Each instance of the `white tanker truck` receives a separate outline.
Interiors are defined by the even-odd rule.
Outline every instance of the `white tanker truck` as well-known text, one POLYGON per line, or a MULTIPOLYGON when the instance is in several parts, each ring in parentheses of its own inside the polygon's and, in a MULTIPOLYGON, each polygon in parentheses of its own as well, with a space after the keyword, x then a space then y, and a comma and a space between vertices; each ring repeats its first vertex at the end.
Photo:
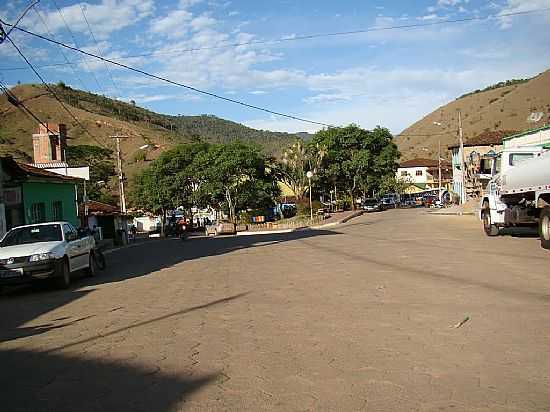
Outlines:
POLYGON ((550 250, 550 150, 538 147, 521 147, 523 148, 507 149, 500 153, 493 163, 492 178, 489 182, 481 201, 480 215, 485 233, 489 236, 495 236, 499 234, 501 228, 512 226, 532 226, 538 224, 542 247, 550 250))

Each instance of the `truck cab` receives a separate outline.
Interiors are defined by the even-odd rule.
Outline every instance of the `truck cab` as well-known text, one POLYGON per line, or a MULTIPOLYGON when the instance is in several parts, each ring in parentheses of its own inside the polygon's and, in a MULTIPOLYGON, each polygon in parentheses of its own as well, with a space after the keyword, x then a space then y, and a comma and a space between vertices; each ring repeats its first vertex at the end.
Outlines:
MULTIPOLYGON (((484 232, 489 236, 495 236, 499 234, 500 228, 509 226, 532 225, 546 221, 540 216, 548 212, 550 201, 550 152, 546 147, 536 146, 525 146, 502 150, 493 160, 491 171, 491 177, 481 198, 479 218, 483 221, 484 232)), ((542 235, 543 247, 547 246, 542 235)), ((541 228, 541 234, 547 233, 541 228)))

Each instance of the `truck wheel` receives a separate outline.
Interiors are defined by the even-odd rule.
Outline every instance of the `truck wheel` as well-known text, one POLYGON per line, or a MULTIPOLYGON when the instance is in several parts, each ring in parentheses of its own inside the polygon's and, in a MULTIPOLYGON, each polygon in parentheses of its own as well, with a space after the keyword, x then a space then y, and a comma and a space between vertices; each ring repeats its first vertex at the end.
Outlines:
POLYGON ((68 262, 65 258, 59 263, 58 267, 55 280, 57 287, 61 289, 67 289, 70 284, 70 271, 68 262))
POLYGON ((490 209, 488 201, 483 203, 482 213, 483 229, 487 236, 497 236, 499 233, 499 229, 497 225, 492 224, 490 209))
POLYGON ((541 246, 546 249, 550 249, 550 207, 547 206, 543 208, 540 215, 539 228, 539 232, 541 240, 541 246))

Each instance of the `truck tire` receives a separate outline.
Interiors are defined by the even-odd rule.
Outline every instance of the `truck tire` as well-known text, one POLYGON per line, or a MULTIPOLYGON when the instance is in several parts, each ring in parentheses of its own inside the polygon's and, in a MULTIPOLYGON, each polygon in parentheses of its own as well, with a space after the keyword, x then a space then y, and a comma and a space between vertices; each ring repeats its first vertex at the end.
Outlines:
POLYGON ((56 286, 61 289, 67 289, 70 284, 70 272, 68 260, 65 258, 59 262, 56 275, 55 282, 56 286))
POLYGON ((550 249, 550 207, 547 206, 542 209, 540 216, 539 223, 539 231, 541 242, 541 247, 545 249, 550 249))
POLYGON ((482 215, 481 213, 483 224, 483 229, 487 236, 497 236, 499 233, 499 228, 497 225, 493 224, 492 223, 489 203, 484 201, 482 209, 482 215))

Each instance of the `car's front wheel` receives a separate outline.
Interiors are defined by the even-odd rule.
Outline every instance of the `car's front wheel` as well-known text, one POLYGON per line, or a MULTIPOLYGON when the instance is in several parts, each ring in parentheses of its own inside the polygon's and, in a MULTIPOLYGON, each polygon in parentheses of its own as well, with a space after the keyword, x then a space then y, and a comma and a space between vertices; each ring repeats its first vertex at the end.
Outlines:
POLYGON ((70 271, 68 262, 65 258, 59 262, 56 275, 57 275, 55 279, 57 288, 66 289, 70 286, 70 271))

